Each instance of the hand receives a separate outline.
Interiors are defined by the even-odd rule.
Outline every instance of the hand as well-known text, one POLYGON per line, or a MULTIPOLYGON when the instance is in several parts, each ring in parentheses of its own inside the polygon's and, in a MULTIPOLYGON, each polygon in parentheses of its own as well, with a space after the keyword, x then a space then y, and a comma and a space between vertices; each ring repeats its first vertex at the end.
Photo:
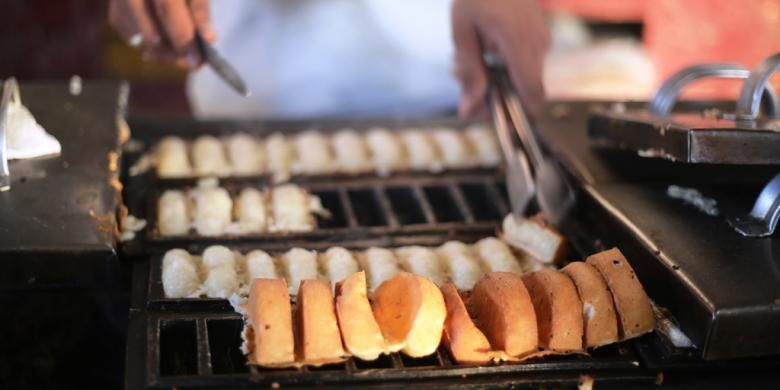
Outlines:
POLYGON ((207 42, 215 42, 216 36, 210 22, 209 7, 209 0, 111 0, 109 8, 109 17, 111 25, 133 46, 142 46, 145 59, 173 62, 183 68, 194 69, 198 67, 203 63, 203 59, 196 47, 194 36, 196 28, 207 42))
POLYGON ((526 110, 532 115, 538 115, 544 104, 544 89, 542 81, 544 57, 549 46, 549 33, 541 7, 536 0, 454 0, 452 8, 453 37, 456 51, 456 66, 455 73, 461 84, 463 94, 459 107, 459 114, 463 117, 472 116, 485 109, 484 102, 488 87, 488 81, 483 56, 483 51, 492 51, 498 54, 505 63, 511 79, 526 110))

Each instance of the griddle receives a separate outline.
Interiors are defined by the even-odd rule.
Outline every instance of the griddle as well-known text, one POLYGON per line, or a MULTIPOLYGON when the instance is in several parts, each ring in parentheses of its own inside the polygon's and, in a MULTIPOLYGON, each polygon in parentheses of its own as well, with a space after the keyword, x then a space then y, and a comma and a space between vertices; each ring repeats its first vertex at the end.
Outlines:
MULTIPOLYGON (((146 232, 146 245, 166 248, 187 246, 193 244, 254 242, 273 247, 281 243, 285 245, 297 242, 342 242, 366 238, 392 236, 408 236, 416 234, 436 232, 445 233, 455 227, 463 230, 478 231, 491 231, 495 226, 494 221, 507 213, 507 203, 503 188, 503 178, 492 174, 433 177, 371 178, 326 182, 321 179, 311 182, 296 180, 298 184, 320 198, 323 205, 330 213, 330 217, 317 216, 317 228, 309 232, 298 232, 260 233, 206 237, 193 233, 177 236, 162 236, 157 229, 157 202, 160 192, 151 193, 146 213, 150 228, 146 232)), ((235 200, 243 187, 266 189, 273 184, 266 182, 244 182, 238 183, 227 181, 222 185, 235 200)), ((167 189, 189 190, 189 186, 163 186, 167 189)))
MULTIPOLYGON (((592 110, 610 106, 593 107, 593 103, 562 103, 545 118, 548 143, 573 175, 580 178, 583 197, 578 209, 581 219, 595 221, 592 228, 607 245, 618 245, 624 250, 652 298, 671 311, 697 346, 697 354, 709 360, 780 354, 780 283, 778 237, 755 239, 743 237, 729 227, 725 218, 748 211, 762 186, 778 172, 773 165, 740 166, 725 164, 690 164, 638 157, 634 152, 593 148, 587 142, 586 118, 592 110), (667 197, 666 192, 669 184, 698 189, 706 196, 717 200, 720 215, 715 217, 704 214, 680 200, 667 197)), ((681 105, 681 112, 700 112, 703 108, 727 104, 723 102, 701 102, 681 105)))
POLYGON ((70 94, 68 82, 38 82, 20 81, 20 90, 23 102, 41 125, 62 143, 62 155, 56 158, 14 161, 10 163, 12 191, 0 193, 0 306, 3 312, 0 330, 4 340, 0 344, 0 383, 9 388, 40 388, 62 383, 79 388, 100 386, 111 388, 121 386, 122 365, 125 340, 128 285, 125 280, 113 233, 116 228, 115 215, 118 204, 118 193, 111 185, 111 179, 119 173, 109 170, 109 153, 120 153, 117 119, 124 109, 126 86, 116 82, 84 82, 79 95, 70 94))
POLYGON ((55 158, 11 161, 12 190, 0 193, 0 246, 0 289, 20 289, 104 285, 106 281, 117 277, 116 271, 118 267, 114 231, 116 227, 115 215, 118 204, 118 193, 111 185, 111 179, 119 175, 109 170, 109 153, 119 154, 117 117, 122 114, 127 91, 124 85, 117 83, 85 83, 80 94, 72 96, 67 83, 21 82, 20 91, 24 103, 42 126, 62 143, 62 156, 55 158))
MULTIPOLYGON (((220 244, 241 245, 246 243, 263 244, 264 248, 289 247, 293 245, 335 245, 370 239, 390 240, 394 237, 411 237, 417 234, 435 234, 446 236, 452 230, 483 232, 488 235, 494 234, 497 221, 509 211, 502 171, 498 169, 473 168, 448 171, 438 174, 415 172, 397 173, 388 178, 379 178, 375 174, 307 176, 292 177, 292 181, 320 197, 324 207, 333 214, 331 218, 317 217, 319 227, 311 232, 289 233, 265 233, 205 237, 192 233, 180 236, 162 236, 157 229, 157 200, 163 191, 169 189, 188 190, 198 182, 197 178, 170 179, 157 177, 153 170, 137 176, 124 175, 127 184, 124 197, 130 213, 147 219, 147 228, 137 235, 137 239, 124 245, 126 253, 153 253, 172 248, 220 244)), ((278 131, 289 135, 312 129, 328 133, 349 127, 363 132, 375 126, 395 128, 447 126, 461 129, 469 124, 451 120, 385 121, 356 121, 334 120, 308 121, 196 121, 184 119, 173 119, 166 121, 130 120, 135 140, 142 142, 144 146, 123 154, 125 170, 165 135, 175 134, 189 140, 203 134, 226 135, 241 131, 262 137, 278 131)), ((235 197, 245 187, 266 188, 273 184, 267 175, 220 178, 220 185, 235 197)))
MULTIPOLYGON (((670 308, 698 348, 675 348, 658 332, 595 352, 592 358, 566 357, 545 358, 530 364, 477 367, 455 366, 444 349, 427 359, 413 360, 396 354, 372 363, 350 360, 345 364, 316 368, 272 370, 246 366, 246 358, 239 352, 241 321, 225 299, 168 299, 163 296, 160 275, 161 257, 165 250, 178 246, 199 254, 206 246, 219 243, 244 252, 260 248, 277 254, 293 247, 321 250, 337 244, 354 250, 372 246, 435 245, 454 239, 469 242, 494 234, 508 208, 499 170, 450 172, 439 175, 402 173, 384 181, 368 176, 294 179, 322 197, 338 215, 336 225, 322 225, 328 234, 313 233, 283 237, 225 237, 216 240, 187 237, 168 242, 148 231, 125 247, 134 267, 133 292, 126 366, 126 385, 131 388, 296 386, 314 384, 333 387, 357 385, 395 387, 423 384, 465 387, 493 386, 574 387, 583 373, 594 377, 599 387, 654 386, 655 382, 723 384, 748 383, 738 373, 751 369, 751 381, 775 380, 780 358, 770 356, 733 360, 738 344, 749 339, 729 340, 730 335, 750 335, 739 309, 729 321, 737 326, 710 333, 726 302, 718 301, 714 311, 702 309, 693 287, 680 281, 678 274, 705 272, 710 260, 698 255, 702 248, 689 248, 685 254, 674 251, 670 243, 658 254, 640 240, 648 226, 633 230, 614 210, 626 209, 631 218, 648 218, 646 213, 658 213, 645 196, 627 205, 619 202, 637 194, 624 192, 622 185, 660 190, 671 179, 677 184, 722 182, 753 185, 775 173, 771 166, 756 166, 751 177, 729 165, 688 165, 681 171, 677 162, 651 161, 623 151, 590 149, 587 142, 586 120, 589 110, 610 104, 589 102, 554 104, 540 122, 548 149, 562 162, 583 196, 574 216, 561 227, 571 243, 572 258, 581 257, 616 244, 624 250, 649 293, 661 305, 670 308), (440 186, 451 196, 459 191, 466 202, 431 201, 415 187, 440 186), (432 208, 413 223, 401 214, 409 209, 423 209, 426 202, 432 208), (665 256, 671 256, 683 270, 663 273, 665 256), (354 202, 348 191, 367 187, 369 196, 354 202), (399 222, 371 227, 360 223, 360 219, 399 222), (380 205, 392 204, 400 193, 407 203, 399 209, 380 205), (677 258, 691 255, 697 267, 685 265, 677 258), (380 206, 355 210, 366 201, 380 206), (464 191, 464 186, 477 180, 481 184, 464 191), (719 171, 719 176, 702 174, 719 171)), ((198 121, 183 119, 166 121, 130 120, 135 136, 148 147, 164 135, 173 134, 192 138, 204 133, 223 135, 241 131, 262 135, 275 131, 295 132, 315 128, 325 131, 348 127, 363 131, 373 126, 396 128, 442 124, 464 126, 451 120, 437 121, 198 121)), ((193 186, 196 180, 160 180, 150 173, 125 179, 128 205, 134 214, 151 216, 148 209, 161 189, 193 186)), ((220 182, 232 191, 245 185, 263 186, 268 178, 226 178, 220 182)), ((664 223, 679 224, 677 209, 663 214, 664 223)), ((777 354, 762 347, 738 350, 753 355, 777 354)), ((734 247, 732 252, 721 254, 724 259, 747 248, 734 247)), ((140 153, 126 154, 128 166, 140 153)), ((685 206, 669 201, 672 206, 686 212, 685 206)), ((694 243, 709 242, 701 235, 694 243)), ((687 107, 697 111, 701 106, 687 107)))
POLYGON ((595 112, 589 120, 589 134, 594 144, 604 147, 616 147, 633 151, 643 157, 654 157, 689 163, 741 164, 746 165, 780 164, 780 121, 776 119, 765 119, 746 123, 711 114, 711 110, 705 109, 697 113, 673 114, 662 118, 642 109, 629 112, 617 112, 609 110, 595 112))
POLYGON ((595 145, 633 150, 643 157, 661 158, 688 163, 757 165, 764 164, 780 164, 780 105, 780 100, 769 81, 780 64, 780 53, 767 58, 751 71, 735 64, 702 64, 683 69, 666 80, 645 108, 628 110, 619 105, 611 110, 599 110, 593 113, 589 120, 589 135, 595 145), (734 78, 745 79, 738 100, 733 104, 715 109, 708 107, 698 112, 672 112, 673 107, 681 90, 693 81, 709 77, 734 78))
MULTIPOLYGON (((269 369, 246 365, 246 358, 239 350, 243 320, 224 299, 164 298, 160 273, 162 254, 138 258, 134 268, 133 305, 131 315, 127 356, 127 388, 215 387, 288 386, 318 385, 331 386, 382 386, 425 385, 438 386, 467 384, 471 386, 534 386, 575 387, 582 379, 581 374, 590 375, 602 386, 652 385, 657 378, 657 372, 644 369, 637 340, 616 344, 593 351, 592 356, 563 356, 540 359, 529 363, 479 366, 457 365, 444 347, 429 357, 414 359, 395 353, 370 362, 349 358, 345 363, 312 368, 269 369)), ((341 244, 351 250, 361 250, 372 246, 393 247, 408 245, 436 246, 452 239, 472 243, 486 234, 456 228, 448 235, 431 235, 417 234, 412 236, 369 239, 341 244)), ((582 254, 592 251, 593 241, 571 236, 572 251, 582 254)), ((649 348, 663 348, 655 344, 664 343, 657 334, 649 334, 640 340, 649 348)), ((324 250, 323 242, 297 243, 307 249, 324 250)), ((232 248, 244 251, 259 247, 246 243, 232 248)), ((197 246, 196 254, 203 250, 203 246, 197 246)), ((266 249, 266 245, 254 244, 266 249)))

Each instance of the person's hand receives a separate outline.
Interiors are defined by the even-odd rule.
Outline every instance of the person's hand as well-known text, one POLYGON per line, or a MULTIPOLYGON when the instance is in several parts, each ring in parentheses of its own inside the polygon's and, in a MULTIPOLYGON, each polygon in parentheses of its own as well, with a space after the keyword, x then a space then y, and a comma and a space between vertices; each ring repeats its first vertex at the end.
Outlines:
POLYGON ((195 44, 194 35, 196 28, 207 42, 214 42, 216 36, 210 22, 209 0, 111 0, 109 7, 109 18, 112 25, 130 45, 143 47, 145 59, 173 62, 184 68, 195 69, 204 62, 195 44))
POLYGON ((511 79, 525 108, 532 115, 539 114, 544 102, 544 90, 542 78, 544 56, 549 46, 549 33, 541 7, 536 0, 454 0, 452 8, 453 37, 456 51, 456 76, 460 82, 463 92, 459 108, 459 114, 464 117, 472 116, 484 110, 484 101, 488 88, 488 80, 483 57, 483 51, 492 51, 499 55, 505 64, 511 79))

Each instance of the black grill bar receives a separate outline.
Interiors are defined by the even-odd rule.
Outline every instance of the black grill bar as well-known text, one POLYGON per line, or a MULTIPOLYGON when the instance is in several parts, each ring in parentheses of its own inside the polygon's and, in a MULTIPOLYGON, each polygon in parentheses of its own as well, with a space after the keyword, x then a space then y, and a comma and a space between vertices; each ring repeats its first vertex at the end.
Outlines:
POLYGON ((377 185, 373 188, 376 199, 383 213, 386 224, 391 228, 396 228, 399 226, 399 222, 398 217, 393 209, 387 196, 382 186, 377 185))
MULTIPOLYGON (((250 384, 338 384, 345 385, 369 382, 384 383, 391 381, 418 381, 426 379, 446 379, 461 380, 464 376, 473 378, 486 377, 503 374, 520 375, 542 375, 546 372, 552 375, 565 375, 568 382, 576 383, 579 373, 583 371, 609 373, 617 376, 652 381, 655 374, 643 372, 639 358, 633 347, 634 341, 622 346, 598 351, 598 357, 565 356, 520 364, 485 365, 480 367, 466 366, 454 364, 444 348, 439 348, 434 355, 422 358, 410 358, 399 353, 381 356, 377 361, 367 362, 349 357, 344 363, 320 367, 294 367, 274 369, 240 364, 234 372, 213 372, 211 363, 213 358, 209 338, 220 337, 225 340, 233 340, 238 334, 213 334, 207 325, 214 321, 242 321, 237 314, 200 312, 189 314, 148 312, 146 383, 149 388, 194 386, 241 387, 250 384), (162 363, 170 366, 175 363, 160 361, 159 347, 161 343, 180 352, 178 343, 172 345, 171 341, 187 344, 197 340, 198 347, 195 353, 199 368, 190 373, 175 372, 167 374, 161 372, 162 363), (196 331, 191 340, 179 336, 176 332, 168 331, 165 335, 175 340, 161 340, 157 331, 165 324, 194 325, 196 331)), ((658 336, 651 334, 638 341, 645 342, 658 336)), ((240 347, 236 342, 234 353, 240 347)), ((222 326, 222 332, 229 328, 222 326)))
POLYGON ((424 193, 420 185, 412 185, 411 188, 412 192, 420 207, 425 218, 427 224, 436 224, 436 219, 431 205, 424 193))
POLYGON ((400 355, 398 353, 394 353, 390 355, 392 361, 393 367, 393 368, 400 369, 404 368, 404 365, 400 355))
POLYGON ((448 367, 452 366, 452 363, 449 358, 447 352, 440 348, 440 349, 437 350, 436 354, 436 358, 440 367, 448 367))
POLYGON ((355 363, 354 359, 350 358, 345 362, 345 371, 347 374, 351 374, 357 371, 358 370, 355 363))
POLYGON ((474 216, 470 209, 460 188, 457 183, 451 181, 447 186, 454 201, 458 208, 466 223, 471 224, 475 222, 474 216))
POLYGON ((501 215, 507 215, 510 211, 508 205, 504 199, 499 192, 500 191, 494 183, 489 181, 485 181, 484 185, 488 194, 495 203, 501 215))
POLYGON ((160 375, 160 329, 161 323, 153 318, 147 318, 147 342, 146 365, 145 370, 147 374, 147 381, 154 384, 158 379, 160 375))
MULTIPOLYGON (((310 232, 290 233, 264 233, 210 237, 201 236, 193 232, 180 236, 161 236, 157 229, 157 200, 162 191, 157 190, 148 202, 147 215, 148 226, 143 247, 146 254, 157 254, 173 248, 191 248, 216 244, 243 245, 259 247, 280 245, 285 242, 292 246, 342 246, 361 241, 425 234, 447 234, 469 232, 479 232, 483 235, 492 235, 500 222, 500 215, 477 218, 474 210, 484 206, 465 196, 462 187, 477 188, 496 204, 494 210, 506 210, 506 203, 500 196, 496 187, 502 185, 496 175, 466 176, 457 179, 419 178, 412 180, 389 179, 385 182, 374 180, 358 180, 341 183, 312 183, 304 188, 315 194, 320 194, 324 204, 333 210, 334 218, 320 221, 320 227, 310 232)), ((224 186, 232 196, 237 196, 241 189, 258 184, 243 184, 229 183, 224 186)), ((191 187, 179 187, 185 191, 191 187)))
POLYGON ((355 214, 354 208, 345 188, 339 188, 338 191, 339 198, 341 202, 348 225, 349 228, 358 228, 358 223, 355 214))
POLYGON ((212 375, 211 355, 207 325, 205 318, 197 318, 195 323, 196 327, 197 337, 198 363, 198 375, 212 375))

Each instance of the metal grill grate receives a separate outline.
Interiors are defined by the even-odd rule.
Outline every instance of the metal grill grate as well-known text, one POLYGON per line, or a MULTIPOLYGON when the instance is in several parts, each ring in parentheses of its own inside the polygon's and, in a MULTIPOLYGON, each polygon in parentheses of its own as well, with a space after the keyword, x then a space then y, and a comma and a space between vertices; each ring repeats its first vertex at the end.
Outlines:
MULTIPOLYGON (((171 310, 184 312, 193 311, 233 311, 227 300, 219 298, 166 298, 162 283, 162 255, 154 255, 149 259, 148 286, 145 305, 150 310, 171 310)), ((401 237, 382 240, 368 240, 353 242, 348 245, 341 243, 337 244, 351 250, 363 250, 373 246, 388 248, 393 248, 407 245, 438 246, 451 239, 468 243, 472 243, 486 236, 479 233, 441 236, 429 235, 418 235, 410 237, 401 237)), ((245 253, 255 249, 262 249, 274 255, 278 255, 292 248, 288 243, 277 244, 277 249, 269 249, 269 245, 262 245, 250 244, 230 247, 245 253)), ((303 248, 323 251, 333 245, 325 243, 302 245, 303 248)), ((201 253, 205 249, 203 245, 198 245, 196 250, 191 250, 191 253, 201 253)))
MULTIPOLYGON (((224 244, 241 251, 258 248, 274 253, 297 247, 320 250, 336 245, 358 250, 372 246, 438 245, 452 239, 470 242, 494 234, 501 219, 509 210, 501 171, 475 169, 432 176, 425 174, 403 174, 384 179, 369 176, 301 178, 292 180, 321 198, 323 205, 334 214, 331 220, 318 219, 320 229, 308 233, 235 236, 208 238, 192 235, 181 237, 162 237, 156 232, 157 198, 164 189, 192 187, 195 180, 159 180, 150 175, 130 179, 126 199, 138 200, 131 210, 137 215, 147 215, 150 227, 138 250, 146 258, 134 265, 134 309, 131 313, 128 347, 128 387, 163 388, 204 387, 234 388, 252 386, 329 385, 333 386, 407 384, 462 385, 465 377, 472 384, 575 386, 584 372, 618 383, 626 381, 652 383, 656 375, 642 369, 633 341, 596 350, 592 357, 574 356, 551 357, 523 364, 505 364, 479 367, 456 365, 445 349, 420 360, 393 353, 370 362, 350 358, 342 364, 284 369, 270 369, 246 365, 246 358, 239 350, 243 321, 224 299, 165 299, 161 282, 161 253, 177 246, 198 254, 209 245, 224 244)), ((234 196, 244 187, 268 185, 267 177, 222 179, 221 184, 234 196)), ((155 124, 137 132, 149 143, 163 133, 171 133, 169 127, 155 124), (153 135, 144 138, 144 130, 153 135)), ((197 136, 183 131, 212 132, 215 124, 187 122, 177 130, 182 135, 197 136)), ((242 127, 230 122, 218 132, 228 133, 242 127)), ((283 123, 270 128, 286 131, 291 127, 283 123)), ((368 127, 339 123, 331 127, 368 127)), ((259 134, 268 133, 253 127, 244 129, 259 134)), ((296 124, 298 129, 311 126, 296 124)))
MULTIPOLYGON (((283 238, 285 247, 300 246, 309 246, 315 243, 338 243, 342 245, 361 240, 385 237, 458 232, 481 232, 488 235, 494 231, 502 216, 508 212, 506 197, 502 194, 503 180, 494 175, 480 175, 433 178, 405 178, 354 180, 338 183, 300 183, 311 192, 320 197, 324 207, 332 213, 332 218, 327 219, 318 217, 318 228, 310 232, 300 233, 265 233, 245 235, 228 235, 216 237, 205 237, 194 234, 173 237, 160 235, 157 229, 157 200, 163 189, 155 190, 147 207, 147 219, 153 227, 147 231, 146 241, 150 248, 160 250, 201 244, 206 245, 222 242, 237 244, 246 242, 276 244, 283 238)), ((246 184, 228 183, 223 186, 235 197, 246 184)))
POLYGON ((544 375, 560 384, 573 385, 577 383, 580 373, 586 371, 596 376, 600 373, 608 373, 613 380, 653 380, 654 376, 643 372, 633 343, 626 343, 597 350, 594 357, 572 356, 549 357, 535 362, 474 367, 454 364, 447 351, 443 349, 428 357, 416 359, 397 354, 385 355, 374 361, 369 362, 351 358, 343 363, 317 367, 284 368, 274 369, 246 365, 246 359, 239 350, 243 320, 236 314, 194 313, 190 315, 167 313, 150 314, 146 322, 149 338, 146 353, 146 386, 150 388, 200 386, 240 386, 249 384, 270 385, 336 384, 341 385, 364 383, 386 384, 393 381, 460 380, 467 377, 488 379, 492 375, 501 374, 504 380, 511 381, 512 375, 519 375, 527 381, 532 374, 537 381, 544 375))

